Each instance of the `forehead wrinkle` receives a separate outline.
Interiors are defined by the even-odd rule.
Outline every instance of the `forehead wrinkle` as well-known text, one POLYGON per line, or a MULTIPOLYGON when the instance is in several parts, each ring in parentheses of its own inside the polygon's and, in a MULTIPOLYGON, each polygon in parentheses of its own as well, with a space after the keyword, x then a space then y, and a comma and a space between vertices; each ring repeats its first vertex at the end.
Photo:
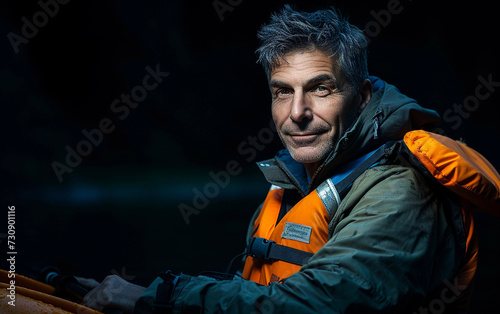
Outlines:
POLYGON ((302 71, 310 67, 311 67, 311 63, 319 63, 323 64, 318 66, 317 65, 313 65, 313 67, 318 67, 323 68, 331 72, 332 72, 333 68, 333 60, 328 61, 324 60, 317 60, 320 58, 308 58, 310 59, 300 61, 298 62, 294 62, 293 64, 289 62, 285 59, 276 66, 275 66, 271 72, 271 76, 274 72, 275 73, 281 69, 287 69, 291 68, 296 69, 299 71, 302 71))
POLYGON ((307 86, 322 82, 328 83, 332 83, 337 85, 338 80, 332 70, 327 68, 319 70, 315 70, 311 73, 308 72, 303 75, 301 73, 297 74, 291 75, 285 71, 278 71, 273 74, 270 80, 269 85, 272 87, 289 87, 294 84, 298 84, 302 85, 307 86))
POLYGON ((295 52, 289 53, 282 57, 271 72, 269 80, 270 86, 277 86, 290 85, 286 82, 301 77, 301 72, 307 75, 306 80, 309 81, 319 76, 323 76, 327 75, 333 78, 333 82, 337 84, 339 79, 335 70, 335 60, 330 56, 320 51, 316 50, 316 51, 295 52))

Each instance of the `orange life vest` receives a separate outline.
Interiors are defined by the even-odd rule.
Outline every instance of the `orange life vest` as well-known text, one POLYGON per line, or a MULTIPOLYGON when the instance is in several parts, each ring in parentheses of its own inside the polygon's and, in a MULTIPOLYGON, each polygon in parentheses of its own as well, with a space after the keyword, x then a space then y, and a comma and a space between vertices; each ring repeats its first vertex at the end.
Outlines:
MULTIPOLYGON (((328 242, 328 224, 330 220, 329 214, 316 191, 314 191, 304 198, 297 204, 276 224, 280 212, 284 189, 273 186, 269 192, 263 206, 261 213, 255 222, 254 227, 255 232, 253 237, 259 241, 274 241, 273 246, 280 245, 314 254, 328 242)), ((295 264, 281 260, 269 260, 248 256, 245 265, 242 276, 245 278, 256 282, 265 285, 278 281, 291 275, 299 271, 301 265, 295 264)))
POLYGON ((267 196, 260 213, 254 224, 254 235, 248 249, 249 255, 246 260, 242 277, 264 285, 279 281, 299 271, 302 265, 328 241, 328 224, 341 201, 341 197, 347 190, 356 177, 373 165, 386 153, 383 146, 378 149, 356 159, 339 169, 336 175, 322 183, 313 191, 303 198, 294 206, 279 220, 280 212, 282 208, 284 189, 273 185, 267 196))

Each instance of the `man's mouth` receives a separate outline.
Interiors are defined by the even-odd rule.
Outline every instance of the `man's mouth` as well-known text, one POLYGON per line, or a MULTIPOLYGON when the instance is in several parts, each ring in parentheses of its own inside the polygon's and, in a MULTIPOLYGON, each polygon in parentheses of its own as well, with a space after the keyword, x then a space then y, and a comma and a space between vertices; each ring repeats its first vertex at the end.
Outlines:
POLYGON ((299 145, 302 145, 314 142, 315 140, 323 134, 327 132, 325 131, 317 131, 313 132, 290 132, 288 135, 292 138, 293 142, 299 145))

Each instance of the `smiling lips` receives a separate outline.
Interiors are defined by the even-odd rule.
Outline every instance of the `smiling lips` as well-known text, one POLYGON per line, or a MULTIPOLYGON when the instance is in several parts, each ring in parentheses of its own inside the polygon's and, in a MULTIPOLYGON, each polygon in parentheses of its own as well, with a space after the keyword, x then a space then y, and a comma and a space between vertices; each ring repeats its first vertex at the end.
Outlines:
POLYGON ((314 132, 292 132, 288 134, 296 144, 307 144, 312 142, 317 139, 320 135, 324 134, 327 131, 318 131, 314 132))

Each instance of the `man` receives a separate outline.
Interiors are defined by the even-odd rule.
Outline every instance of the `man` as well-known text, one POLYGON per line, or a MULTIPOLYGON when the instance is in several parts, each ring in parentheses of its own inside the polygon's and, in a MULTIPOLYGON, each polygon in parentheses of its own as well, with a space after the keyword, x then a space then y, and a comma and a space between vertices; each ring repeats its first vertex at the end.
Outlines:
POLYGON ((238 312, 343 313, 386 312, 409 313, 445 304, 448 311, 463 310, 465 285, 455 279, 465 261, 460 252, 464 234, 458 232, 451 218, 454 214, 444 194, 430 185, 421 173, 409 166, 388 162, 377 164, 362 173, 347 189, 340 204, 329 199, 335 197, 329 180, 349 163, 370 153, 389 141, 401 139, 409 130, 434 127, 440 118, 434 111, 425 109, 390 85, 377 78, 368 76, 366 61, 366 39, 359 29, 350 24, 333 9, 307 13, 295 11, 286 5, 260 32, 259 61, 267 72, 272 98, 272 115, 279 135, 286 149, 278 153, 274 159, 260 163, 261 170, 273 186, 264 202, 254 216, 249 229, 249 250, 242 276, 207 275, 194 277, 186 275, 163 274, 146 289, 124 281, 116 276, 107 277, 100 285, 96 282, 81 282, 94 289, 84 298, 84 304, 99 310, 110 307, 138 313, 172 312, 238 312), (271 254, 269 241, 282 252, 273 257, 259 255, 271 254))

